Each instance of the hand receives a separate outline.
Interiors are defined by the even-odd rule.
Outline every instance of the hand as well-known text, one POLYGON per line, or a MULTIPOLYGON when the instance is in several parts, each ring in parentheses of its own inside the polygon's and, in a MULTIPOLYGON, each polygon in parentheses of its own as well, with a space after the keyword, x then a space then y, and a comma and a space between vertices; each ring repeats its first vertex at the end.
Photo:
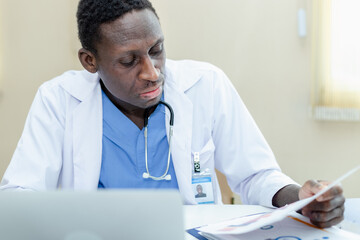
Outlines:
MULTIPOLYGON (((339 186, 334 186, 322 195, 302 209, 301 212, 303 215, 309 217, 311 222, 315 225, 322 228, 330 227, 339 223, 343 220, 344 209, 344 205, 345 199, 343 195, 343 189, 339 186)), ((302 186, 299 192, 299 199, 303 199, 312 196, 318 192, 323 188, 329 184, 329 182, 321 181, 309 180, 302 186)))

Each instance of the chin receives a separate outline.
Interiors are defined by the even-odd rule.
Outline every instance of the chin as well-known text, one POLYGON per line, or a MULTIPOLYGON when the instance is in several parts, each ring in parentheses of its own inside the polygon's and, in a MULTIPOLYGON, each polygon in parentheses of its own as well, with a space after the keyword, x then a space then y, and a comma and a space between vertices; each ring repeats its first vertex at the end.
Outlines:
POLYGON ((145 108, 147 108, 157 105, 161 99, 161 94, 160 96, 150 100, 144 105, 146 105, 145 108))

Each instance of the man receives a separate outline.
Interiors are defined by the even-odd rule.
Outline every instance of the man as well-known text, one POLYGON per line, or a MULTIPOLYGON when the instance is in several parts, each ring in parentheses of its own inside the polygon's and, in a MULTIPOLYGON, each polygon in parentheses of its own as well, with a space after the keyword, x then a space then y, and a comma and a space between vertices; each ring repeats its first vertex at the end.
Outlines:
POLYGON ((196 187, 197 193, 195 196, 195 198, 200 198, 208 196, 206 194, 206 193, 203 192, 203 190, 202 185, 198 184, 196 187))
MULTIPOLYGON (((198 179, 197 171, 208 174, 209 183, 214 189, 214 202, 221 203, 221 195, 214 171, 215 167, 226 175, 230 186, 234 192, 240 194, 244 203, 278 207, 312 195, 320 190, 326 184, 315 181, 308 181, 301 187, 281 172, 270 149, 231 83, 223 72, 210 64, 191 61, 177 61, 165 60, 164 38, 157 15, 150 2, 146 0, 80 0, 77 16, 80 40, 83 48, 79 50, 79 59, 86 71, 70 71, 44 84, 40 87, 30 110, 21 139, 1 183, 1 189, 20 189, 43 190, 57 189, 94 190, 100 188, 178 188, 185 204, 197 204, 192 187, 192 179, 198 179), (170 111, 162 104, 158 104, 161 99, 172 108, 174 113, 173 134, 169 125, 170 111)), ((301 211, 310 218, 313 223, 321 227, 327 227, 338 223, 343 219, 344 201, 341 187, 336 186, 301 211)))

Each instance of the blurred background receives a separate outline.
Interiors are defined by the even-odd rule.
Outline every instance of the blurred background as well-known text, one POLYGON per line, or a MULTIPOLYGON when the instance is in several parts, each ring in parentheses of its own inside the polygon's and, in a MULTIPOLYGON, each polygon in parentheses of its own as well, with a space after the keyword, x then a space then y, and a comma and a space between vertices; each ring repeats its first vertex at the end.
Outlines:
MULTIPOLYGON (((274 152, 283 171, 301 184, 308 179, 324 179, 333 180, 360 163, 360 126, 358 113, 353 105, 350 109, 344 106, 345 112, 337 105, 325 104, 317 93, 324 93, 322 73, 335 64, 326 60, 327 44, 322 44, 324 39, 329 43, 326 21, 327 14, 322 9, 332 7, 316 5, 317 0, 195 0, 172 1, 168 0, 152 0, 153 4, 159 16, 165 36, 165 44, 168 58, 177 59, 192 59, 209 62, 221 68, 230 78, 274 152)), ((38 87, 44 82, 70 69, 82 69, 77 57, 77 50, 81 47, 77 38, 76 20, 75 16, 78 0, 0 0, 0 177, 6 170, 21 134, 28 111, 38 87)), ((346 197, 360 197, 360 172, 343 182, 346 197)), ((229 202, 233 194, 223 186, 224 201, 229 202)), ((351 70, 360 72, 360 65, 355 65, 351 70)))

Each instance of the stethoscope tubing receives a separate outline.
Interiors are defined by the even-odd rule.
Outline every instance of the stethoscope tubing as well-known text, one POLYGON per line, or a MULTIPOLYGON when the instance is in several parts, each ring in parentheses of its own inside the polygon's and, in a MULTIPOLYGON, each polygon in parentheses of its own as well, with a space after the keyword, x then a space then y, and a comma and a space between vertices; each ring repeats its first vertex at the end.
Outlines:
POLYGON ((150 178, 157 181, 160 180, 171 180, 171 176, 172 175, 168 174, 170 164, 171 154, 171 141, 173 133, 174 115, 174 113, 172 107, 167 103, 163 101, 159 101, 158 105, 159 104, 163 104, 166 108, 167 107, 170 113, 170 117, 169 136, 169 145, 167 162, 167 166, 166 170, 163 175, 162 175, 158 177, 152 176, 149 171, 148 166, 147 140, 148 126, 148 122, 150 109, 148 107, 145 111, 144 116, 144 128, 145 148, 145 159, 146 171, 147 172, 143 173, 143 178, 150 178))

